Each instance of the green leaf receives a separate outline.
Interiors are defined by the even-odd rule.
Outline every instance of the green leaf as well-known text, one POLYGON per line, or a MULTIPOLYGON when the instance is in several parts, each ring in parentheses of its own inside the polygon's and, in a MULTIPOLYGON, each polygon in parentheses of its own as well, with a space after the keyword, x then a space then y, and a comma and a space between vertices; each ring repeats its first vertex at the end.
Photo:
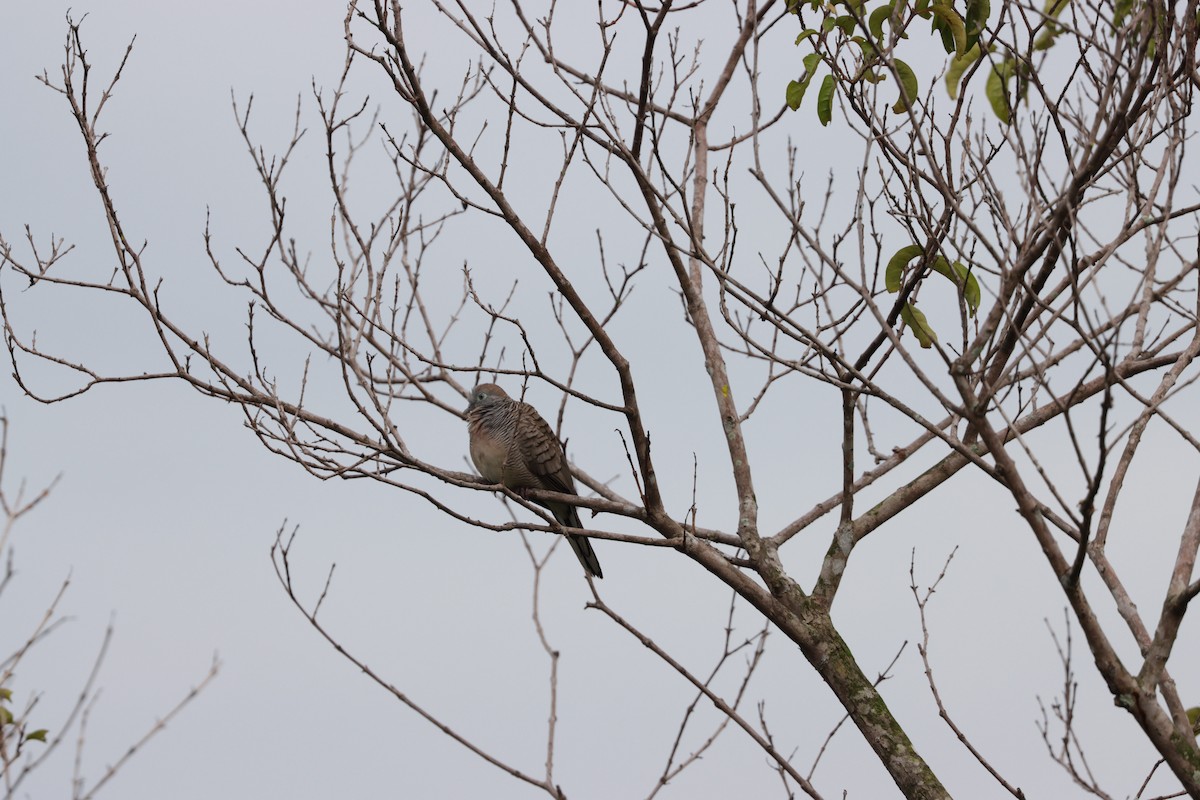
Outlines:
POLYGON ((950 280, 962 289, 963 297, 967 305, 970 316, 974 316, 979 306, 981 299, 981 293, 979 284, 973 273, 964 265, 957 261, 952 264, 943 256, 937 256, 931 265, 932 269, 950 280))
POLYGON ((946 52, 953 52, 957 55, 962 55, 968 49, 966 28, 963 18, 948 4, 940 0, 932 5, 931 10, 937 19, 941 21, 944 27, 942 27, 944 43, 946 52), (948 30, 950 42, 946 42, 945 34, 948 30))
POLYGON ((1059 35, 1063 32, 1063 28, 1054 21, 1069 4, 1070 0, 1046 0, 1044 7, 1044 13, 1048 18, 1045 23, 1045 27, 1034 40, 1033 49, 1041 51, 1050 49, 1059 35))
POLYGON ((795 41, 795 45, 798 45, 808 38, 816 35, 819 33, 814 29, 809 28, 802 31, 797 37, 795 41))
POLYGON ((868 20, 868 29, 877 41, 883 41, 883 36, 882 27, 885 20, 890 20, 894 7, 894 3, 890 3, 879 7, 872 12, 868 20))
POLYGON ((862 53, 864 61, 863 69, 865 70, 868 64, 873 64, 877 59, 879 52, 874 42, 861 36, 852 36, 851 41, 858 45, 862 53))
POLYGON ((885 272, 885 286, 888 292, 893 293, 898 292, 901 287, 904 267, 914 258, 922 254, 925 248, 921 245, 913 244, 901 248, 892 256, 887 265, 885 272))
POLYGON ((823 126, 827 126, 831 120, 832 116, 832 104, 837 82, 832 74, 825 77, 822 83, 819 91, 817 109, 818 118, 823 126))
POLYGON ((7 707, 0 706, 0 726, 11 724, 14 718, 11 712, 7 707))
POLYGON ((1048 22, 1046 26, 1035 39, 1033 43, 1033 49, 1037 51, 1042 51, 1049 50, 1054 44, 1057 38, 1063 31, 1062 27, 1054 22, 1048 22))
POLYGON ((803 58, 803 64, 805 68, 805 74, 798 80, 789 82, 786 93, 786 102, 792 110, 798 109, 801 104, 808 87, 814 77, 816 68, 822 59, 819 53, 810 53, 803 58))
POLYGON ((972 317, 976 314, 981 302, 981 292, 979 283, 973 271, 959 262, 954 262, 953 267, 961 282, 964 300, 966 301, 972 317))
POLYGON ((798 109, 801 104, 805 92, 807 88, 807 82, 796 81, 794 80, 789 82, 786 91, 786 102, 789 108, 794 111, 798 109))
POLYGON ((950 27, 943 18, 933 13, 932 7, 930 13, 932 17, 931 24, 931 30, 939 34, 943 48, 946 53, 953 53, 956 48, 950 27))
POLYGON ((36 741, 45 742, 48 733, 48 729, 38 729, 24 736, 25 741, 36 741))
POLYGON ((968 49, 976 45, 985 28, 990 15, 990 0, 968 0, 965 21, 966 32, 968 37, 968 49))
POLYGON ((994 113, 1003 123, 1008 124, 1011 118, 1011 109, 1007 94, 1007 83, 1011 71, 1010 62, 1006 61, 994 65, 988 76, 985 89, 985 93, 994 113))
POLYGON ((918 96, 918 84, 915 74, 909 65, 900 59, 894 59, 894 66, 900 83, 901 95, 893 107, 895 113, 903 113, 918 96))
POLYGON ((1132 10, 1134 5, 1134 0, 1116 0, 1114 7, 1113 28, 1115 30, 1120 28, 1129 14, 1132 10))
POLYGON ((7 688, 0 688, 0 702, 10 701, 12 697, 12 691, 7 688))
POLYGON ((906 303, 901 309, 901 316, 906 325, 912 330, 922 348, 928 350, 937 339, 937 335, 929 325, 925 315, 911 303, 906 303))
POLYGON ((951 59, 945 78, 947 93, 952 100, 957 98, 962 78, 972 64, 979 60, 982 54, 980 46, 976 43, 964 54, 951 59))
POLYGON ((842 32, 848 36, 852 34, 857 24, 857 21, 855 17, 851 15, 844 15, 836 17, 835 24, 842 32))
MULTIPOLYGON (((974 316, 980 304, 981 292, 979 284, 972 271, 960 262, 951 263, 943 256, 938 255, 930 265, 931 269, 947 278, 962 290, 962 295, 967 305, 970 315, 974 316)), ((911 244, 899 249, 889 260, 885 270, 885 287, 889 293, 898 292, 902 286, 904 269, 914 259, 924 253, 924 246, 917 244, 911 244)))

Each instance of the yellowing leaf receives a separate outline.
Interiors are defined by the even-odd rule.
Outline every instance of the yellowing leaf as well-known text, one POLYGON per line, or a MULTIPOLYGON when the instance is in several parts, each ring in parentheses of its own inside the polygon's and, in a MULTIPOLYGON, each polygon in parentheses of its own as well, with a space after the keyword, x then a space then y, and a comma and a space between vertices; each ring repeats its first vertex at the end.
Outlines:
POLYGON ((927 349, 932 347, 933 342, 937 341, 937 336, 930 326, 924 314, 911 303, 906 303, 901 309, 901 317, 905 323, 913 332, 922 348, 927 349))
POLYGON ((946 89, 950 99, 956 99, 958 94, 962 79, 967 70, 981 57, 982 53, 980 46, 976 43, 963 55, 952 58, 945 76, 946 89))
POLYGON ((1007 81, 1009 69, 1004 68, 1010 63, 1007 61, 994 65, 988 76, 985 89, 985 93, 994 113, 1003 123, 1008 124, 1011 118, 1011 111, 1007 93, 1007 81))
POLYGON ((962 289, 962 296, 967 305, 970 316, 974 316, 979 306, 981 299, 981 292, 979 284, 971 270, 961 263, 956 261, 952 264, 943 256, 938 256, 931 265, 932 269, 946 277, 962 289))
POLYGON ((941 20, 949 29, 952 38, 955 54, 960 55, 966 52, 968 46, 965 22, 959 14, 950 6, 943 2, 935 2, 931 8, 932 13, 941 20))
POLYGON ((924 246, 913 244, 901 248, 890 258, 885 271, 885 286, 888 292, 893 293, 898 292, 901 287, 903 269, 911 260, 924 252, 924 246))
MULTIPOLYGON (((932 270, 944 276, 961 289, 963 298, 966 303, 970 315, 974 316, 981 302, 981 290, 978 281, 971 270, 960 262, 950 262, 943 256, 938 255, 929 266, 932 270)), ((885 270, 885 287, 889 293, 898 292, 902 286, 904 270, 909 263, 924 252, 924 245, 912 244, 901 248, 890 258, 885 270)))

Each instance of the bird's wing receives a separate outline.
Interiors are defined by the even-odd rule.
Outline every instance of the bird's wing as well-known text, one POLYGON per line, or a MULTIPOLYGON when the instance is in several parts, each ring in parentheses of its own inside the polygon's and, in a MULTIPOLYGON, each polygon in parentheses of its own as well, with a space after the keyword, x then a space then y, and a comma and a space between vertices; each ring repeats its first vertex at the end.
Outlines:
MULTIPOLYGON (((539 488, 570 494, 577 494, 575 486, 562 445, 549 425, 531 405, 519 403, 515 447, 524 468, 539 488)), ((568 535, 568 541, 587 573, 598 578, 604 577, 599 562, 588 539, 575 535, 568 535)), ((573 528, 583 528, 576 507, 565 503, 543 503, 560 523, 573 528)))
POLYGON ((562 446, 550 426, 532 406, 521 402, 517 427, 516 442, 519 457, 525 468, 543 489, 565 493, 576 494, 575 485, 562 446))

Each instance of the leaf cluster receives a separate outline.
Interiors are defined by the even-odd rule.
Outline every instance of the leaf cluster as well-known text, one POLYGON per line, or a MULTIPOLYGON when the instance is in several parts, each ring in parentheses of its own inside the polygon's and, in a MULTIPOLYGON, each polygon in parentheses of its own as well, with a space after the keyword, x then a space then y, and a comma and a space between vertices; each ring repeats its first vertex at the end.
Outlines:
MULTIPOLYGON (((967 313, 974 318, 981 301, 981 291, 979 283, 972 270, 958 261, 950 262, 945 256, 935 255, 931 260, 920 262, 914 270, 908 270, 910 275, 915 274, 917 283, 930 271, 940 274, 955 284, 959 292, 960 302, 965 304, 967 313)), ((904 284, 904 275, 909 264, 925 252, 925 247, 916 243, 899 249, 888 262, 885 272, 885 287, 889 293, 898 293, 904 284)), ((901 319, 915 334, 921 347, 930 348, 937 339, 937 335, 923 313, 909 300, 901 308, 901 319)))
POLYGON ((45 729, 28 730, 27 723, 13 714, 10 707, 12 702, 12 690, 5 687, 0 687, 0 743, 3 747, 3 753, 6 761, 15 761, 29 742, 40 742, 44 744, 49 731, 45 729))
POLYGON ((790 3, 789 9, 802 19, 805 9, 822 13, 818 27, 805 27, 796 38, 796 46, 809 41, 814 49, 802 58, 804 70, 799 78, 788 83, 785 100, 792 111, 799 108, 810 84, 823 64, 829 69, 822 81, 818 96, 817 115, 822 125, 828 125, 832 116, 832 101, 837 89, 838 77, 834 68, 835 56, 843 45, 853 44, 859 51, 855 73, 847 78, 852 84, 860 82, 879 83, 892 74, 901 92, 891 109, 896 113, 904 113, 918 97, 919 84, 916 74, 908 63, 894 55, 895 45, 909 37, 909 30, 918 18, 930 22, 931 32, 938 35, 944 49, 958 59, 964 59, 973 49, 977 51, 990 14, 990 0, 967 0, 960 11, 951 0, 892 0, 872 6, 865 0, 836 0, 825 7, 819 0, 790 3))

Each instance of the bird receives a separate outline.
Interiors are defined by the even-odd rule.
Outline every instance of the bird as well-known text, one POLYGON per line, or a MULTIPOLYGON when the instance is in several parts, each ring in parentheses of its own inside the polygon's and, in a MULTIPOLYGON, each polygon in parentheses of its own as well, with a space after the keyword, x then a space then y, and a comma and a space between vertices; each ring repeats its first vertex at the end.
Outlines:
MULTIPOLYGON (((482 477, 517 492, 526 489, 539 489, 574 495, 578 494, 562 445, 549 424, 531 405, 511 398, 500 385, 488 383, 476 386, 471 392, 467 413, 471 459, 482 477)), ((567 534, 567 540, 587 574, 602 579, 603 573, 589 539, 581 535, 567 534)), ((562 526, 582 528, 576 507, 564 502, 533 500, 550 511, 562 526)))

